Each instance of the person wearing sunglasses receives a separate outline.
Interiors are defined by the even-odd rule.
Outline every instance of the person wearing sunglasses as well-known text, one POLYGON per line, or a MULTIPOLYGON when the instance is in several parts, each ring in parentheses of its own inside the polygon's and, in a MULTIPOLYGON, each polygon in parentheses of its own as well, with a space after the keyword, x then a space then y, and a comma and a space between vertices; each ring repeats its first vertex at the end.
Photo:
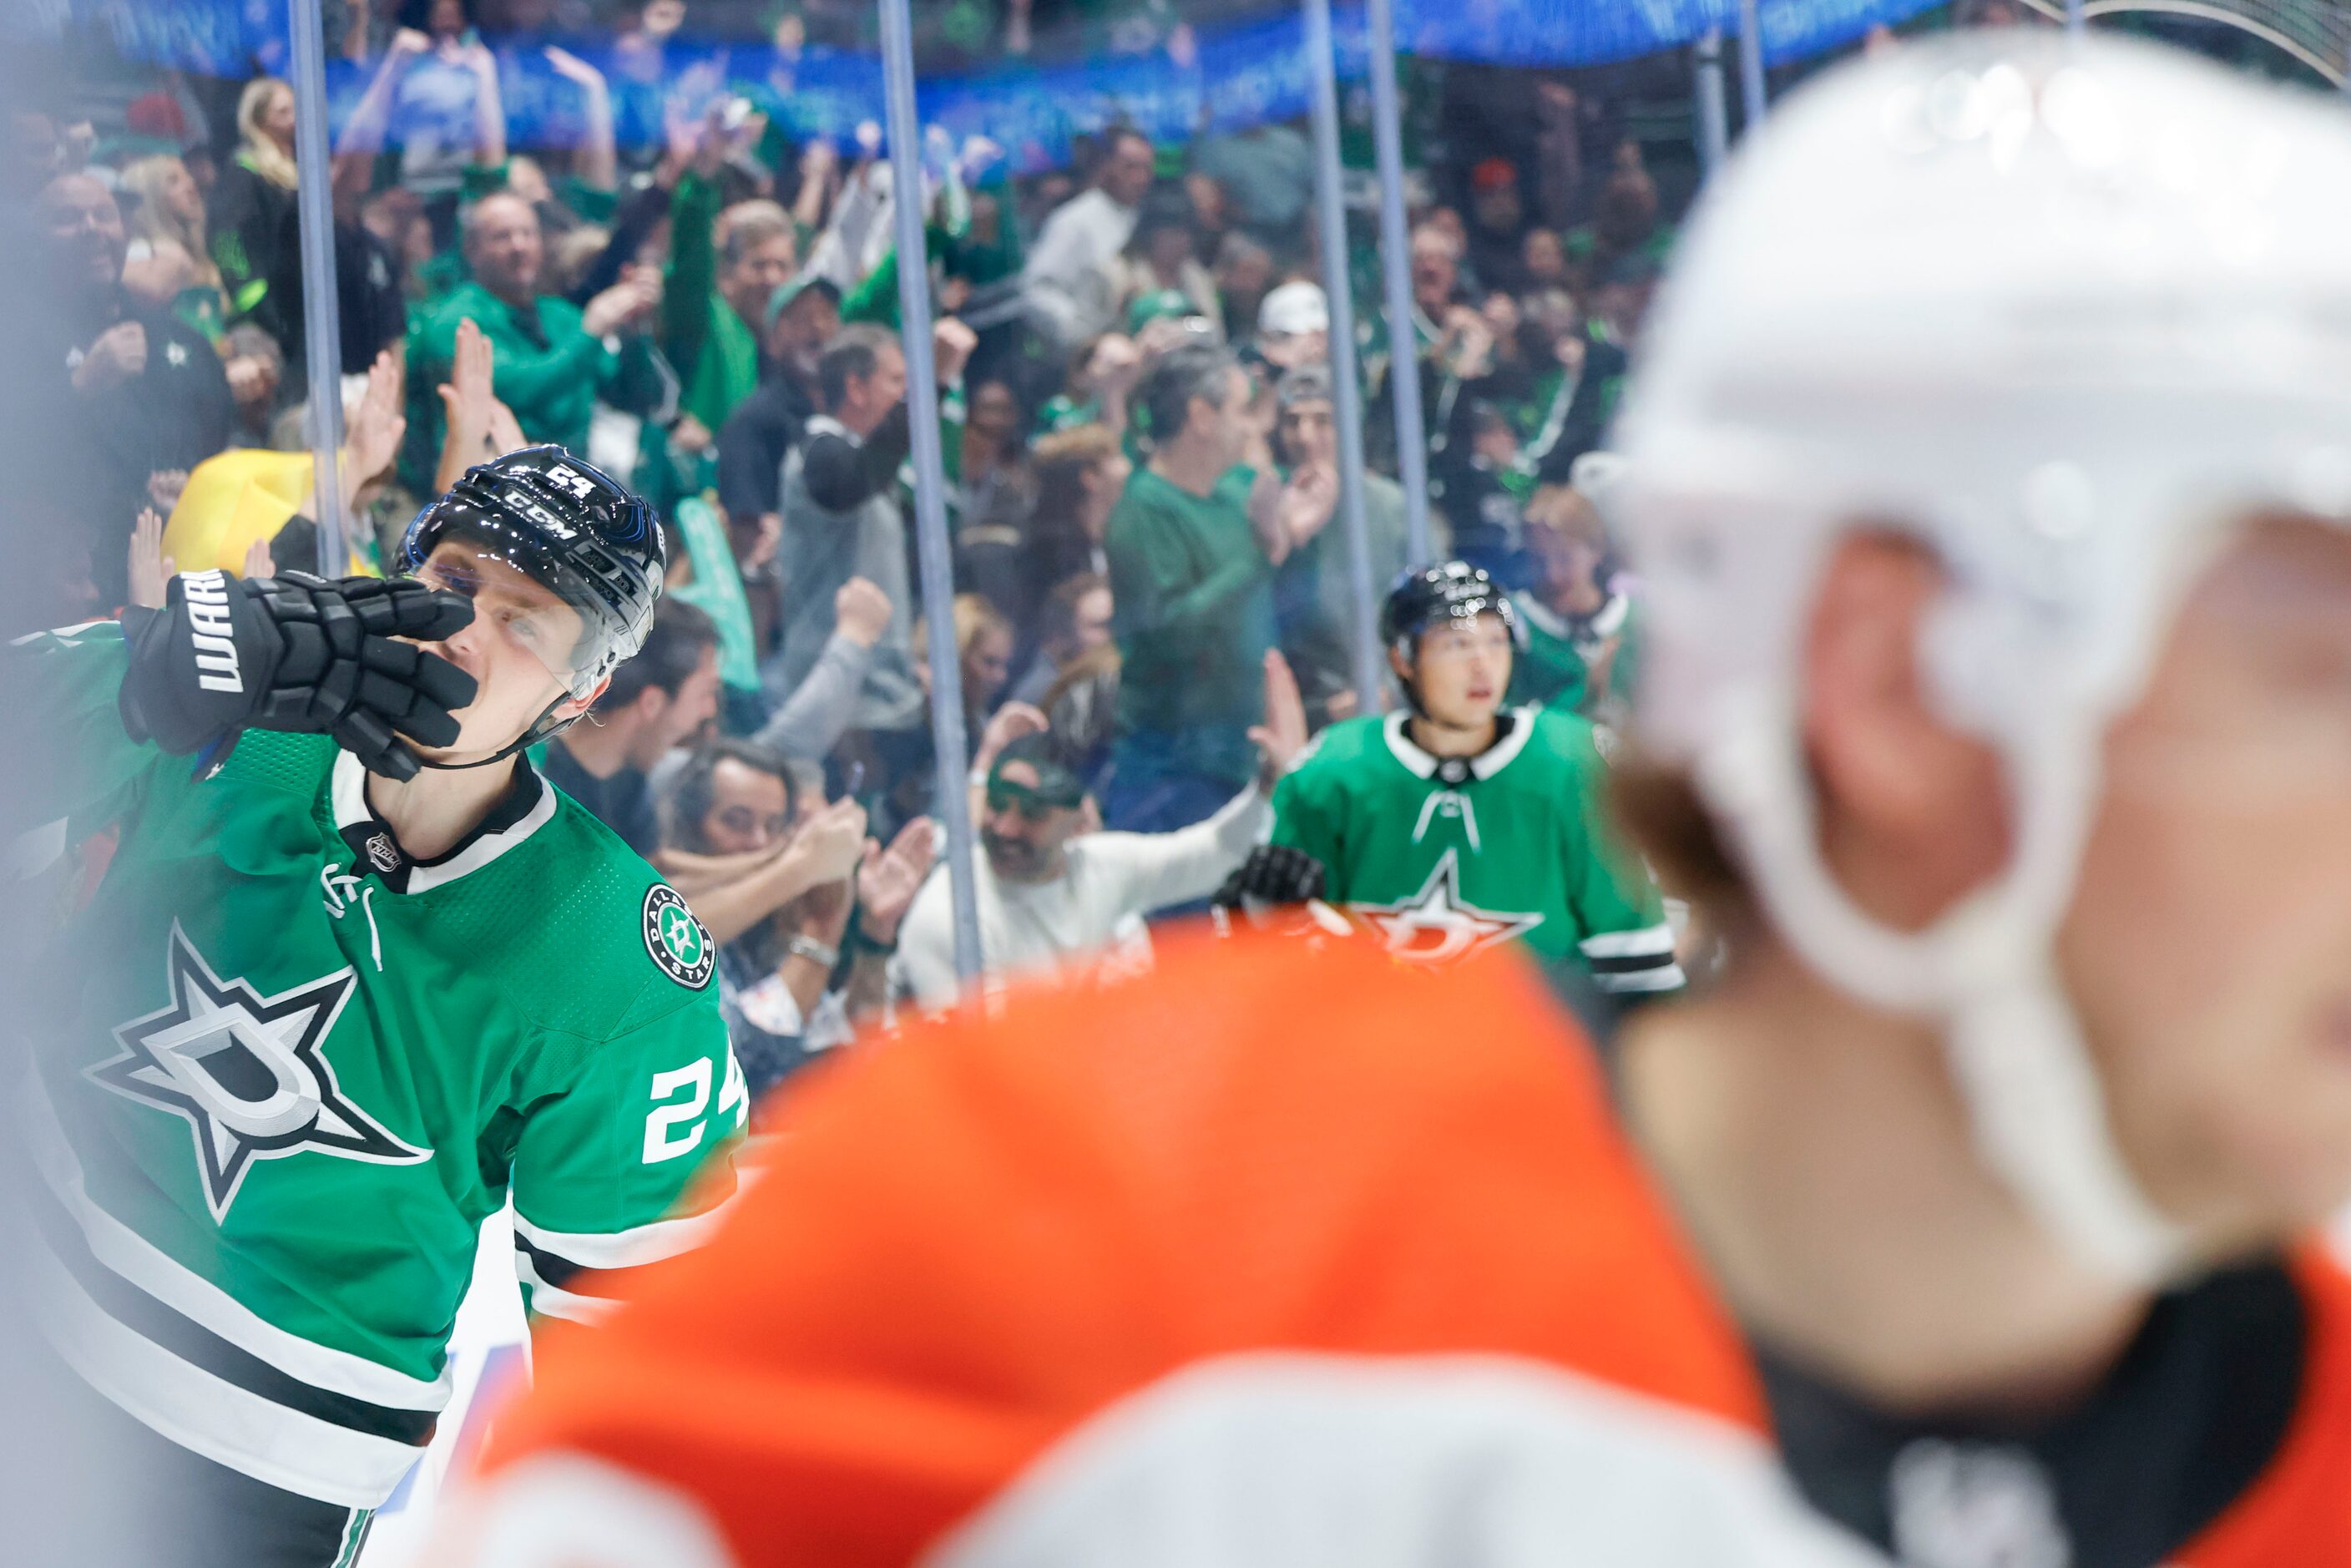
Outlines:
MULTIPOLYGON (((993 985, 1014 972, 1061 969, 1106 952, 1146 962, 1151 948, 1142 918, 1155 910, 1206 898, 1240 864, 1269 825, 1270 790, 1306 747, 1305 718, 1296 682, 1278 651, 1265 659, 1265 722, 1249 732, 1259 751, 1259 778, 1208 819, 1165 833, 1103 832, 1081 779, 1064 759, 1050 732, 1023 735, 1003 746, 987 769, 977 818, 983 854, 975 864, 984 972, 993 985)), ((954 963, 951 903, 947 878, 933 877, 916 895, 902 926, 896 972, 901 988, 925 1009, 953 1003, 962 986, 954 963)))

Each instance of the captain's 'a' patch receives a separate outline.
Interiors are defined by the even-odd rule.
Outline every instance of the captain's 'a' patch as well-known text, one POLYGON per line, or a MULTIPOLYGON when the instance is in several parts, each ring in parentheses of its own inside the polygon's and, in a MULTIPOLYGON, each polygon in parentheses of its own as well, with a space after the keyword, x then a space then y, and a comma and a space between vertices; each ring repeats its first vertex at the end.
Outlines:
POLYGON ((254 1162, 310 1152, 373 1163, 402 1164, 427 1160, 432 1152, 402 1142, 343 1095, 323 1045, 356 983, 349 967, 264 998, 242 977, 222 981, 174 921, 168 942, 167 974, 171 1005, 115 1028, 121 1054, 86 1069, 88 1077, 110 1090, 187 1120, 193 1130, 206 1200, 215 1222, 225 1219, 254 1162))

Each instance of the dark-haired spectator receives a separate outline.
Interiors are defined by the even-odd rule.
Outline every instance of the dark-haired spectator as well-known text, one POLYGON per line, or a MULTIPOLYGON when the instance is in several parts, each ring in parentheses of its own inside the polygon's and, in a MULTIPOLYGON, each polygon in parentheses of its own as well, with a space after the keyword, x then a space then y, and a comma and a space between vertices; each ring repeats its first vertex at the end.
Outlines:
POLYGON ((1520 333, 1531 379, 1513 415, 1522 444, 1517 465, 1531 483, 1565 484, 1577 459, 1598 446, 1614 413, 1627 367, 1627 356, 1605 324, 1587 323, 1564 289, 1547 289, 1527 297, 1520 333))
POLYGON ((1568 231, 1562 238, 1575 277, 1588 290, 1604 281, 1620 263, 1635 258, 1649 263, 1652 275, 1670 249, 1675 232, 1661 220, 1659 192, 1633 143, 1626 144, 1600 192, 1592 221, 1568 231))
MULTIPOLYGON (((1280 566, 1276 590, 1282 643, 1289 652, 1312 721, 1342 717, 1360 707, 1363 695, 1353 692, 1353 627, 1356 612, 1347 541, 1340 530, 1326 528, 1301 544, 1280 566)), ((1289 472, 1319 468, 1336 474, 1339 459, 1335 408, 1330 369, 1319 364, 1290 371, 1277 382, 1276 454, 1289 472)), ((1372 582, 1382 591, 1407 565, 1410 559, 1405 496, 1400 485, 1383 475, 1366 471, 1362 476, 1364 511, 1372 582)), ((1430 517, 1437 559, 1450 554, 1442 515, 1430 517)))
POLYGON ((1531 488, 1519 470, 1520 439, 1506 412, 1495 403, 1473 397, 1467 400, 1460 427, 1467 434, 1432 460, 1428 492, 1433 507, 1446 518, 1455 556, 1484 570, 1508 590, 1525 586, 1529 568, 1524 557, 1523 493, 1531 488))
POLYGON ((1197 257, 1198 217, 1185 184, 1166 180, 1151 186, 1141 204, 1133 230, 1115 264, 1114 276, 1120 317, 1128 319, 1137 299, 1171 291, 1181 296, 1188 302, 1188 313, 1222 323, 1215 280, 1197 257))
POLYGON ((718 967, 723 1008, 747 1085, 756 1098, 821 1050, 847 1041, 854 997, 879 1000, 886 983, 884 964, 906 906, 930 867, 935 833, 928 821, 911 826, 885 852, 863 838, 864 816, 853 801, 829 807, 820 792, 799 789, 787 758, 751 743, 724 739, 705 743, 686 758, 665 807, 662 858, 699 915, 706 907, 728 925, 718 888, 729 872, 746 867, 734 883, 758 888, 776 901, 749 925, 721 942, 718 967))
POLYGON ((1122 305, 1117 262, 1135 226, 1141 203, 1155 173, 1155 153, 1150 141, 1139 131, 1122 129, 1112 131, 1092 185, 1048 216, 1028 257, 1023 276, 1024 298, 1031 326, 1061 353, 1116 325, 1122 305))
POLYGON ((659 832, 645 775, 671 747, 688 743, 716 715, 719 684, 716 630, 705 613, 679 601, 662 601, 642 651, 617 667, 585 719, 548 742, 542 772, 648 860, 658 849, 659 832))
POLYGON ((1226 235, 1217 249, 1211 271, 1222 306, 1222 319, 1228 341, 1245 343, 1255 326, 1263 299, 1276 284, 1279 270, 1272 250, 1248 235, 1236 231, 1226 235))
POLYGON ((840 330, 840 290, 828 279, 805 274, 786 283, 770 295, 764 318, 766 370, 758 386, 738 404, 718 434, 717 488, 721 504, 734 527, 761 526, 758 519, 772 518, 779 529, 781 472, 786 457, 800 439, 807 421, 820 410, 818 366, 824 345, 840 330))
POLYGON ((1628 356, 1637 349, 1640 329, 1661 272, 1658 262, 1646 254, 1635 254, 1622 257, 1610 267, 1592 292, 1592 332, 1628 356))
MULTIPOLYGON (((895 492, 896 473, 909 448, 904 356, 896 335, 872 324, 842 328, 819 358, 819 390, 825 412, 809 420, 806 440, 787 458, 781 484, 783 530, 778 556, 785 590, 775 680, 795 688, 814 667, 834 631, 834 603, 840 589, 853 577, 877 585, 893 605, 890 628, 872 652, 854 722, 861 729, 899 731, 919 724, 924 700, 913 669, 906 526, 895 492)), ((974 340, 967 327, 947 319, 934 328, 935 354, 941 382, 957 382, 974 340)))
MULTIPOLYGON (((1037 483, 1037 504, 1033 510, 1025 556, 1024 576, 1040 589, 1081 571, 1109 572, 1105 543, 1110 517, 1134 469, 1116 433, 1102 425, 1081 425, 1039 438, 1031 446, 1030 462, 1037 483)), ((1022 606, 1015 618, 1025 620, 1033 608, 1033 600, 1022 606)))
POLYGON ((969 389, 966 417, 948 464, 956 550, 956 573, 958 582, 978 593, 1008 616, 1020 617, 1034 591, 1019 581, 1021 558, 1036 496, 1034 476, 1027 463, 1024 413, 1009 383, 988 379, 969 389))
POLYGON ((1304 470, 1286 487, 1239 466, 1252 434, 1246 419, 1251 383, 1232 352, 1219 346, 1188 343, 1170 350, 1147 372, 1136 393, 1154 444, 1149 462, 1131 477, 1109 521, 1106 547, 1114 601, 1114 625, 1124 667, 1113 778, 1102 806, 1112 827, 1157 832, 1199 821, 1222 806, 1249 779, 1256 763, 1249 731, 1262 716, 1262 660, 1276 643, 1272 572, 1288 552, 1327 523, 1337 495, 1334 474, 1304 470))
POLYGON ((227 445, 234 412, 220 358, 208 340, 167 311, 147 304, 122 287, 121 273, 128 240, 113 193, 90 174, 76 173, 52 179, 37 198, 36 217, 47 255, 51 302, 22 321, 46 382, 38 392, 65 408, 88 438, 89 471, 79 476, 89 496, 89 519, 106 532, 91 539, 98 585, 110 604, 122 598, 122 543, 136 515, 148 501, 147 476, 162 471, 185 472, 227 445))
POLYGON ((1479 162, 1469 172, 1470 202, 1468 263, 1482 289, 1515 292, 1526 286, 1521 255, 1526 218, 1518 170, 1507 158, 1492 157, 1479 162))
POLYGON ((435 390, 451 373, 459 323, 471 319, 490 341, 496 355, 496 392, 529 440, 553 442, 584 455, 594 405, 600 396, 622 407, 643 406, 656 390, 657 375, 643 332, 662 294, 658 276, 641 268, 592 298, 584 309, 539 288, 545 253, 539 219, 528 202, 499 193, 475 203, 462 216, 463 246, 472 278, 438 304, 420 312, 409 337, 408 369, 410 419, 403 479, 413 490, 425 491, 442 440, 443 413, 435 390), (607 344, 608 336, 628 334, 619 352, 607 344))
POLYGON ((1036 649, 1023 674, 1011 685, 1006 700, 1044 708, 1046 696, 1069 668, 1088 653, 1113 644, 1113 603, 1107 576, 1098 571, 1079 572, 1056 584, 1043 601, 1038 619, 1036 649))
POLYGON ((1565 246, 1558 232, 1547 227, 1531 227, 1525 232, 1520 249, 1520 263, 1523 287, 1530 292, 1566 287, 1570 279, 1565 246))

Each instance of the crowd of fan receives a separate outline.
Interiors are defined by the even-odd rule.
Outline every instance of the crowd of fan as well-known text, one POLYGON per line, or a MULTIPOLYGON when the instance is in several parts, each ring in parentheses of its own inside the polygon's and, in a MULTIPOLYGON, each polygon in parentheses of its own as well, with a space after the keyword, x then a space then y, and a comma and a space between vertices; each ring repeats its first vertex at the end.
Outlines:
MULTIPOLYGON (((658 47, 684 16, 674 0, 643 7, 611 59, 655 58, 623 83, 548 42, 513 2, 508 33, 476 33, 464 0, 434 0, 413 31, 356 6, 340 44, 365 78, 333 157, 350 570, 392 570, 406 517, 470 465, 525 443, 557 442, 633 483, 663 516, 673 577, 650 643, 541 766, 674 881, 716 936, 737 1047, 758 1088, 899 997, 934 1004, 956 991, 946 878, 936 875, 931 672, 917 588, 891 170, 875 131, 796 142, 784 128, 795 15, 777 23, 766 68, 661 74, 658 47), (560 148, 510 146, 505 105, 533 94, 560 148)), ((970 755, 958 760, 982 833, 981 935, 992 974, 1140 944, 1144 913, 1205 897, 1262 829, 1270 782, 1324 723, 1387 704, 1354 687, 1329 328, 1312 233, 1311 144, 1280 123, 1168 148, 1125 129, 1094 137, 1074 168, 1016 179, 987 141, 926 143, 925 210, 956 588, 951 617, 970 755)), ((19 108, 8 119, 7 204, 46 255, 57 305, 38 314, 69 512, 55 558, 33 562, 53 624, 159 599, 172 570, 316 567, 291 90, 264 76, 217 97, 174 79, 100 126, 19 108)), ((1510 77, 1529 113, 1519 162, 1489 153, 1416 174, 1410 352, 1387 342, 1369 230, 1354 236, 1367 445, 1364 508, 1374 581, 1384 584, 1408 555, 1388 403, 1400 360, 1422 388, 1435 550, 1481 564, 1515 591, 1532 635, 1512 696, 1604 712, 1629 680, 1631 611, 1594 508, 1599 445, 1670 229, 1635 145, 1561 80, 1510 77)))

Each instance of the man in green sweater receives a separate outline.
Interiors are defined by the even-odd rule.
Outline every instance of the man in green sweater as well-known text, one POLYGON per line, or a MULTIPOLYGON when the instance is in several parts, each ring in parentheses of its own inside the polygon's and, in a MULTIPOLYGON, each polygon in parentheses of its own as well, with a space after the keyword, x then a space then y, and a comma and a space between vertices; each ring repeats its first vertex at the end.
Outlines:
POLYGON ((1148 372, 1136 394, 1152 437, 1151 458, 1134 473, 1110 518, 1105 540, 1114 605, 1113 628, 1123 661, 1113 775, 1102 801, 1106 826, 1122 831, 1163 832, 1203 820, 1230 800, 1254 775, 1258 753, 1249 731, 1261 721, 1265 657, 1276 646, 1273 572, 1286 556, 1326 523, 1336 499, 1336 475, 1321 467, 1301 468, 1287 486, 1240 465, 1248 439, 1249 379, 1229 350, 1193 342, 1170 350, 1148 372))
MULTIPOLYGON (((797 245, 789 218, 773 201, 749 200, 721 210, 717 174, 698 152, 696 162, 680 177, 672 204, 671 259, 660 312, 660 345, 681 381, 680 410, 714 434, 759 382, 759 332, 770 298, 794 277, 798 264, 797 245)), ((716 138, 705 138, 705 147, 724 147, 716 138)))
POLYGON ((444 410, 438 390, 451 376, 459 324, 471 319, 489 340, 495 354, 494 393, 513 413, 527 441, 556 444, 585 457, 592 412, 598 399, 641 411, 659 396, 660 376, 645 330, 660 298, 659 277, 649 271, 634 272, 580 308, 539 289, 544 252, 538 217, 528 203, 503 192, 483 198, 464 213, 462 244, 471 279, 418 316, 408 336, 409 417, 402 480, 418 494, 430 493, 444 435, 444 410))

